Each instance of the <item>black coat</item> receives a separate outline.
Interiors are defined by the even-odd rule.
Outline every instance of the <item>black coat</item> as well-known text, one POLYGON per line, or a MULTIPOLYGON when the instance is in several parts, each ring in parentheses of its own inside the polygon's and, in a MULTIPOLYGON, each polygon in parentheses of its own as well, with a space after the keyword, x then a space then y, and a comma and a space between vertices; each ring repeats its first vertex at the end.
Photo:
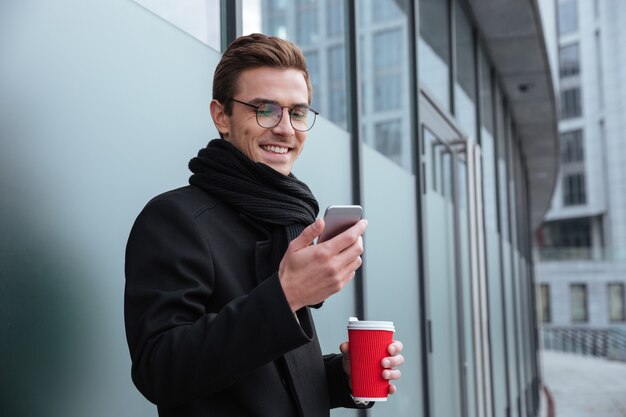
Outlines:
POLYGON ((346 378, 341 368, 341 355, 322 356, 309 309, 300 309, 296 320, 285 297, 276 272, 271 269, 271 243, 268 233, 253 222, 198 188, 187 186, 161 195, 150 201, 138 217, 132 229, 126 251, 125 323, 132 364, 132 379, 145 398, 158 405, 160 417, 220 416, 327 417, 332 406, 356 407, 350 396, 346 378))

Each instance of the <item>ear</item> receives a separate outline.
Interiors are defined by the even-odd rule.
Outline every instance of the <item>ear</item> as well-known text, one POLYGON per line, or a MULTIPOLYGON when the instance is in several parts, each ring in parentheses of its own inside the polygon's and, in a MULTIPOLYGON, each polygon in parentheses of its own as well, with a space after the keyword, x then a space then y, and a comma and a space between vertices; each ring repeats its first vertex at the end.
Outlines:
POLYGON ((213 99, 210 104, 210 108, 211 116, 216 127, 221 136, 225 138, 229 137, 230 125, 230 116, 226 114, 225 110, 224 105, 217 100, 213 99))

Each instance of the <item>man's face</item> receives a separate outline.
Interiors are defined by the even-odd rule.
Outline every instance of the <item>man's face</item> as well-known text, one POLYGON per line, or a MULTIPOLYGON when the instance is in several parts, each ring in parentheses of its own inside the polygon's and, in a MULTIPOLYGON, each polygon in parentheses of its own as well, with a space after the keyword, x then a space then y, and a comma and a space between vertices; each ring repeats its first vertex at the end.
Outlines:
MULTIPOLYGON (((228 141, 254 161, 263 163, 284 175, 290 174, 292 167, 302 150, 308 133, 294 130, 290 122, 289 109, 283 109, 283 116, 279 124, 272 128, 262 128, 257 122, 255 109, 237 102, 232 102, 232 115, 227 115, 223 110, 223 104, 214 100, 211 104, 211 111, 213 119, 218 129, 228 141)), ((266 102, 272 102, 282 106, 296 107, 308 104, 308 92, 303 73, 295 69, 284 69, 268 67, 261 67, 243 71, 240 75, 233 99, 256 105, 266 102)))

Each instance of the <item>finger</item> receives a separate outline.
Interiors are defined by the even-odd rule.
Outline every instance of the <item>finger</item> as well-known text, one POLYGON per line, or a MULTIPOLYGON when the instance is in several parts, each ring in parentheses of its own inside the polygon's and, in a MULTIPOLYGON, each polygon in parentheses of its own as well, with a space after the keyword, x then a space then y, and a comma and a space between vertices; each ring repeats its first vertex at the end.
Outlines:
POLYGON ((382 377, 387 380, 396 380, 400 379, 401 375, 401 371, 397 369, 386 369, 382 371, 382 377))
POLYGON ((343 277, 346 282, 353 278, 352 274, 354 274, 357 269, 362 265, 362 259, 359 255, 351 260, 346 264, 342 266, 338 273, 342 277, 343 277))
POLYGON ((349 344, 347 341, 340 344, 339 348, 342 354, 347 355, 349 354, 349 344))
POLYGON ((393 395, 397 390, 396 386, 392 384, 389 384, 389 388, 388 391, 390 395, 393 395))
POLYGON ((287 252, 294 252, 308 247, 314 239, 320 235, 324 228, 324 219, 317 219, 316 221, 303 230, 301 234, 291 241, 288 247, 287 252))
POLYGON ((367 220, 362 219, 350 228, 331 239, 325 242, 329 246, 331 251, 339 253, 349 247, 357 241, 360 236, 364 233, 367 226, 367 220))
POLYGON ((398 341, 393 341, 388 347, 388 351, 391 355, 395 355, 402 351, 403 350, 403 346, 402 342, 398 341))
POLYGON ((395 355, 391 357, 384 358, 381 362, 382 367, 385 368, 391 368, 402 365, 403 364, 405 360, 403 356, 403 355, 398 354, 400 355, 395 355))
MULTIPOLYGON (((355 262, 358 258, 360 263, 360 255, 362 255, 364 250, 362 238, 359 236, 356 242, 342 251, 336 255, 336 260, 339 265, 348 266, 355 262)), ((356 269, 361 265, 359 264, 353 269, 356 269)))

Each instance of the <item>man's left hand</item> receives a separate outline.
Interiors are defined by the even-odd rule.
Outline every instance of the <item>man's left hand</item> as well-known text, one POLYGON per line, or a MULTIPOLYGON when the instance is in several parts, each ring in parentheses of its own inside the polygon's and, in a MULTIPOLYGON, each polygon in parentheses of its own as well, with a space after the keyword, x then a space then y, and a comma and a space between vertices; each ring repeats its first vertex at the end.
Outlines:
MULTIPOLYGON (((404 362, 404 357, 400 353, 403 349, 403 344, 399 341, 393 341, 388 347, 388 352, 390 356, 383 358, 381 362, 382 369, 382 378, 389 380, 399 380, 401 376, 400 370, 394 368, 403 364, 404 362)), ((340 350, 343 354, 343 369, 347 376, 350 382, 350 388, 351 386, 351 376, 350 363, 349 342, 343 342, 340 346, 340 350)), ((394 394, 396 391, 396 386, 390 383, 389 386, 389 394, 394 394)))

